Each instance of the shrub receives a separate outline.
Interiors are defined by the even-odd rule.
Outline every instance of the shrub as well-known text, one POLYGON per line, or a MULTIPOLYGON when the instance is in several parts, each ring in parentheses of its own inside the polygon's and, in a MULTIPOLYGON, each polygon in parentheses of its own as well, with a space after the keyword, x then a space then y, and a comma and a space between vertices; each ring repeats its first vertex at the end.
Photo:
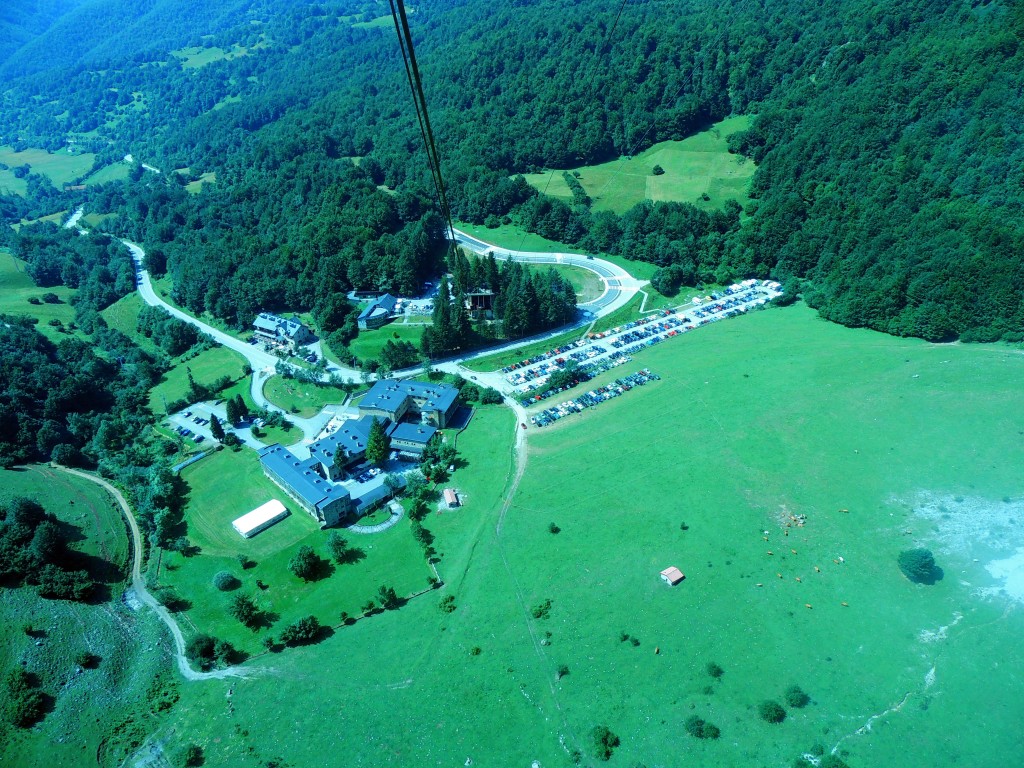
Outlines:
POLYGON ((652 175, 663 175, 665 172, 662 166, 658 165, 654 165, 652 169, 652 175))
POLYGON ((294 556, 288 561, 288 568, 298 577, 306 581, 312 580, 320 569, 320 559, 315 553, 311 547, 307 545, 303 545, 298 550, 294 556))
POLYGON ((592 737, 594 745, 594 756, 603 761, 608 761, 611 757, 615 748, 620 745, 620 740, 618 736, 611 731, 607 726, 599 725, 594 728, 592 732, 592 737))
POLYGON ((532 616, 536 619, 546 619, 549 617, 552 604, 551 599, 547 599, 532 609, 532 616))
POLYGON ((15 668, 6 677, 4 683, 4 713, 8 721, 19 728, 27 728, 41 720, 45 713, 46 703, 46 697, 39 691, 33 676, 20 668, 15 668))
POLYGON ((786 702, 790 707, 797 708, 802 708, 806 706, 810 703, 810 698, 799 686, 793 685, 786 689, 784 697, 786 702))
POLYGON ((819 768, 849 768, 849 766, 841 759, 837 756, 830 754, 823 757, 819 764, 819 768))
POLYGON ((381 606, 387 610, 392 610, 397 609, 400 605, 400 601, 394 588, 383 584, 378 591, 378 596, 381 606))
POLYGON ((184 765, 191 768, 203 765, 204 761, 203 749, 198 744, 190 744, 186 749, 183 755, 184 765))
POLYGON ((213 662, 215 655, 215 647, 216 641, 210 635, 200 634, 191 638, 186 645, 186 658, 197 663, 204 668, 208 668, 213 662))
POLYGON ((482 649, 478 646, 475 646, 470 649, 470 654, 474 656, 478 656, 482 653, 482 649))
POLYGON ((688 734, 696 738, 703 739, 718 739, 720 736, 720 729, 716 726, 704 720, 698 716, 694 715, 685 720, 684 727, 688 734))
POLYGON ((783 722, 786 717, 786 711, 781 705, 774 701, 766 700, 761 703, 758 707, 758 712, 760 717, 767 722, 775 724, 783 722))
POLYGON ((77 655, 75 661, 76 665, 84 669, 94 669, 98 666, 101 659, 98 655, 90 652, 82 652, 77 655))
POLYGON ((936 566, 932 552, 928 549, 918 548, 902 551, 898 557, 898 564, 901 570, 907 578, 916 583, 933 583, 936 579, 936 566))
POLYGON ((548 528, 549 532, 553 534, 558 534, 561 530, 559 526, 555 523, 551 522, 548 528))
POLYGON ((708 674, 712 677, 716 679, 720 679, 724 674, 724 670, 721 666, 714 662, 709 662, 706 666, 706 670, 708 674))
POLYGON ((230 573, 226 571, 218 571, 213 578, 213 584, 219 591, 229 591, 238 588, 241 584, 240 580, 230 573))
POLYGON ((455 611, 456 607, 453 595, 447 595, 440 601, 440 608, 442 612, 451 613, 455 611))
POLYGON ((316 616, 308 616, 285 627, 281 634, 281 640, 286 644, 291 646, 311 643, 318 639, 322 631, 322 627, 316 616))
POLYGON ((485 405, 490 404, 499 404, 503 402, 503 397, 499 391, 493 388, 488 387, 481 390, 480 397, 480 402, 485 405))
POLYGON ((255 628, 259 622, 261 617, 259 608, 253 599, 247 595, 243 594, 238 594, 229 600, 228 612, 241 623, 247 627, 251 628, 255 628))

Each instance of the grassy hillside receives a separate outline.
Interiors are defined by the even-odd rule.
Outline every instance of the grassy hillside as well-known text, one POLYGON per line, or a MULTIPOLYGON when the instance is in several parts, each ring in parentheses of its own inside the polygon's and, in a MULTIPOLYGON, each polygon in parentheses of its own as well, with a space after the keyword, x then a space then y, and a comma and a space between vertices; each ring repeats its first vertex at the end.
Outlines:
POLYGON ((28 731, 16 730, 0 719, 0 749, 5 763, 32 768, 60 765, 117 765, 143 742, 161 713, 177 699, 177 685, 171 673, 167 639, 152 613, 135 613, 120 600, 121 584, 128 554, 128 541, 123 520, 107 494, 95 484, 56 472, 44 466, 33 466, 5 473, 3 495, 26 495, 36 499, 64 524, 74 526, 81 538, 74 547, 92 557, 111 597, 105 602, 86 604, 40 599, 31 587, 5 590, 0 605, 0 630, 5 640, 0 646, 0 677, 19 664, 39 678, 42 691, 48 698, 49 710, 40 724, 28 731), (80 654, 93 654, 94 660, 86 667, 79 666, 80 654), (98 567, 101 562, 115 564, 114 569, 98 567))
POLYGON ((447 614, 425 599, 339 632, 319 646, 273 657, 274 675, 231 684, 233 715, 224 707, 226 683, 188 689, 174 725, 202 741, 209 765, 253 765, 278 756, 296 763, 342 754, 329 764, 397 765, 443 763, 570 765, 576 748, 591 763, 590 731, 604 723, 622 738, 613 764, 671 765, 683 754, 705 766, 788 765, 806 751, 834 749, 851 766, 909 763, 948 766, 1013 754, 1021 708, 1015 692, 1024 667, 1012 650, 1024 625, 1008 593, 979 594, 977 589, 1004 586, 989 570, 1024 542, 1007 519, 1021 512, 1021 422, 1013 405, 1024 379, 1021 356, 1011 349, 935 345, 831 326, 800 305, 715 325, 645 352, 635 362, 661 373, 663 380, 548 429, 531 431, 527 473, 506 514, 500 517, 514 424, 503 409, 474 420, 458 444, 469 465, 454 476, 467 497, 466 509, 428 518, 444 556, 440 567, 457 607, 447 614), (270 715, 266 702, 284 697, 299 710, 331 712, 337 724, 314 743, 287 738, 294 724, 270 715), (900 549, 931 547, 946 576, 933 586, 910 584, 895 565, 900 549), (756 707, 796 684, 812 699, 776 726, 760 720, 756 707), (720 727, 721 739, 699 742, 681 726, 694 713, 720 727), (681 567, 688 579, 671 590, 657 576, 667 564, 681 567), (984 729, 960 727, 988 706, 984 729), (720 679, 707 674, 709 661, 725 669, 720 679), (989 674, 992 658, 1001 659, 998 675, 989 674), (547 619, 533 615, 549 599, 547 619))
POLYGON ((683 140, 661 142, 632 157, 624 157, 600 164, 570 169, 554 169, 546 173, 526 175, 527 181, 538 190, 571 202, 574 196, 561 175, 566 170, 579 174, 578 179, 593 202, 592 211, 608 210, 622 214, 643 200, 684 202, 708 209, 717 209, 730 198, 745 206, 749 199, 749 186, 755 170, 755 165, 744 157, 729 153, 726 139, 729 135, 749 128, 752 118, 748 116, 736 116, 720 121, 707 129, 683 140), (665 173, 659 175, 652 172, 659 165, 665 173))

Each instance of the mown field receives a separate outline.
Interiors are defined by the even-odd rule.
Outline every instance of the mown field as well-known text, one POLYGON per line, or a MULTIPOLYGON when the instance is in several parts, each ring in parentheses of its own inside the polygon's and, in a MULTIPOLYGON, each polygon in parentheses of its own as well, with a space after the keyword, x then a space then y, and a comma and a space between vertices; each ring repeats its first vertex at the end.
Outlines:
POLYGON ((731 134, 746 129, 752 120, 749 116, 738 116, 726 119, 697 134, 680 141, 659 142, 639 155, 575 169, 556 169, 547 173, 526 175, 527 181, 539 190, 546 190, 549 195, 571 201, 574 196, 562 176, 563 170, 576 171, 581 175, 577 178, 593 202, 592 210, 611 210, 621 214, 643 200, 684 202, 708 209, 718 209, 727 199, 736 199, 742 206, 748 202, 747 189, 755 168, 753 163, 739 156, 729 154, 725 139, 731 134), (659 164, 665 173, 656 176, 652 171, 659 164))
POLYGON ((501 409, 478 414, 459 442, 467 463, 452 483, 466 492, 465 509, 430 517, 456 610, 446 614, 427 598, 347 629, 317 646, 255 662, 273 667, 273 675, 189 688, 173 725, 203 743, 208 765, 254 765, 278 755, 297 765, 335 754, 339 765, 512 764, 572 765, 574 749, 591 765, 591 728, 604 723, 622 738, 610 765, 789 765, 805 751, 834 749, 850 765, 993 765, 1012 760, 1018 748, 1023 662, 1015 650, 1024 623, 1005 593, 977 594, 978 588, 999 587, 985 565, 1024 546, 1019 530, 1010 524, 985 558, 952 534, 1020 508, 1023 418, 1017 408, 1024 370, 1018 349, 930 344, 829 325, 799 305, 722 322, 646 351, 620 373, 648 365, 664 379, 556 426, 530 432, 530 461, 523 481, 495 535, 511 462, 512 417, 501 409), (930 546, 945 576, 932 586, 910 584, 895 566, 900 549, 930 546), (775 725, 760 720, 756 707, 796 683, 812 700, 775 725), (272 716, 282 699, 295 711, 331 714, 333 726, 316 740, 294 739, 295 719, 272 716), (687 735, 683 721, 695 713, 720 727, 721 739, 702 741, 687 735), (665 566, 678 565, 688 578, 671 590, 657 579, 665 566), (924 491, 948 510, 925 517, 920 502, 924 491), (706 672, 709 661, 725 670, 718 680, 706 672), (547 619, 534 614, 549 599, 547 619), (230 715, 224 692, 233 689, 230 715))
POLYGON ((312 613, 327 626, 339 624, 342 610, 355 617, 383 584, 393 587, 401 597, 426 589, 430 572, 405 518, 388 531, 364 535, 339 531, 360 552, 355 563, 333 564, 325 544, 327 535, 310 516, 263 475, 257 456, 249 449, 235 453, 223 450, 181 471, 191 490, 186 513, 189 540, 200 549, 197 554, 163 553, 158 581, 191 603, 179 616, 186 628, 223 637, 248 654, 263 652, 262 641, 267 635, 276 636, 284 626, 312 613), (225 613, 227 605, 234 592, 218 592, 211 580, 221 570, 234 574, 243 583, 239 590, 254 597, 268 617, 265 625, 253 632, 225 613), (280 500, 291 512, 290 517, 249 539, 243 539, 232 527, 230 522, 272 498, 280 500), (310 545, 325 562, 321 577, 306 583, 288 570, 288 562, 300 546, 310 545), (236 558, 241 553, 255 564, 243 570, 236 558), (266 586, 258 588, 257 579, 266 586))
POLYGON ((74 546, 88 557, 110 597, 109 601, 87 604, 41 599, 32 587, 4 589, 0 605, 0 677, 19 664, 37 676, 51 707, 42 722, 30 730, 17 730, 0 720, 0 753, 5 764, 27 768, 47 768, 51 766, 117 765, 140 745, 158 721, 157 714, 178 695, 162 625, 149 613, 134 614, 119 598, 128 549, 125 525, 108 495, 95 484, 40 466, 5 472, 2 496, 25 495, 35 498, 64 523, 75 526, 81 539, 74 546), (79 669, 75 659, 84 652, 98 657, 94 668, 79 669), (31 636, 23 630, 31 625, 31 636))

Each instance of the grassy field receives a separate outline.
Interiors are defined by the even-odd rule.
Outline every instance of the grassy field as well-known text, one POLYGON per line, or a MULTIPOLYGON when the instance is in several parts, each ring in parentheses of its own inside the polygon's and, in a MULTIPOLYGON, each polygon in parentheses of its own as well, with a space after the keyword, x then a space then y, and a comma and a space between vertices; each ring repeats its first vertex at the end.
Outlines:
POLYGON ((687 202, 708 209, 719 208, 727 199, 736 199, 742 206, 748 202, 747 191, 755 166, 744 158, 729 153, 726 142, 728 136, 749 127, 751 116, 739 116, 726 119, 697 134, 680 141, 660 142, 637 156, 574 169, 557 169, 546 173, 526 175, 527 182, 552 196, 572 200, 572 193, 562 176, 564 170, 580 172, 579 181, 593 201, 592 210, 611 210, 621 214, 643 200, 687 202), (663 175, 654 175, 651 170, 658 164, 665 170, 663 175))
POLYGON ((217 47, 187 47, 170 53, 181 61, 184 69, 197 69, 212 63, 223 60, 230 60, 247 54, 247 49, 237 45, 228 50, 217 47))
POLYGON ((144 304, 136 291, 126 296, 100 312, 109 326, 124 333, 145 351, 152 355, 156 354, 159 348, 152 340, 137 332, 138 316, 144 304))
MULTIPOLYGON (((177 696, 166 650, 168 641, 152 613, 133 614, 119 599, 121 575, 106 579, 115 599, 104 603, 86 604, 40 599, 31 587, 5 589, 0 604, 0 677, 19 664, 39 677, 43 692, 50 697, 52 708, 37 727, 19 732, 0 720, 0 751, 6 764, 27 768, 48 768, 55 765, 116 765, 137 748, 155 725, 160 706, 177 696), (86 651, 100 658, 95 669, 79 669, 75 658, 86 651), (31 624, 34 635, 25 634, 22 627, 31 624)), ((26 495, 35 498, 65 523, 75 526, 83 538, 75 544, 77 550, 124 566, 128 551, 124 522, 107 494, 95 484, 59 473, 44 466, 34 466, 4 474, 3 496, 26 495)))
POLYGON ((467 464, 451 482, 465 494, 466 507, 427 519, 444 556, 440 567, 457 609, 445 614, 428 598, 346 629, 319 646, 273 657, 274 675, 189 689, 172 725, 204 744, 208 765, 250 766, 280 755, 296 765, 343 753, 338 765, 479 764, 569 766, 576 748, 591 765, 590 730, 605 723, 622 739, 611 765, 787 765, 817 745, 837 752, 850 765, 1002 765, 1017 751, 1024 661, 1016 651, 1024 620, 1007 593, 977 591, 1002 585, 986 567, 1024 547, 1017 519, 1024 510, 1019 393, 1024 382, 1024 361, 1018 351, 996 347, 930 344, 837 327, 799 306, 749 315, 653 348, 636 359, 664 379, 550 428, 531 431, 529 467, 506 515, 499 517, 510 466, 511 415, 505 410, 481 411, 458 440, 467 464), (897 552, 914 545, 932 548, 945 577, 932 586, 910 584, 895 566, 897 552), (297 711, 331 712, 335 726, 315 740, 293 739, 294 722, 271 714, 282 697, 297 711), (777 726, 761 721, 756 707, 796 683, 812 700, 777 726), (688 736, 681 724, 693 713, 721 727, 722 738, 704 742, 688 736), (688 578, 671 590, 658 580, 659 570, 676 564, 688 578), (712 660, 725 670, 718 680, 705 671, 712 660), (233 713, 228 713, 223 691, 231 685, 233 713), (549 599, 548 619, 533 615, 549 599))
MULTIPOLYGON (((31 165, 31 172, 45 175, 58 187, 86 174, 92 167, 95 157, 92 153, 71 154, 64 150, 53 153, 40 149, 27 149, 17 153, 11 146, 0 146, 0 161, 12 168, 26 164, 31 165)), ((0 181, 0 186, 5 186, 6 175, 0 181)))
POLYGON ((383 583, 394 587, 401 597, 426 588, 430 573, 405 519, 389 530, 374 535, 342 534, 364 554, 357 563, 329 567, 330 574, 314 582, 304 583, 290 572, 286 565, 300 545, 309 545, 327 560, 326 535, 310 517, 264 476, 254 452, 222 451, 182 471, 182 476, 192 489, 186 514, 190 540, 202 549, 200 554, 186 557, 176 553, 164 553, 159 583, 171 585, 193 605, 184 613, 185 625, 222 637, 249 653, 262 652, 261 639, 268 634, 276 635, 284 625, 313 613, 326 625, 336 625, 343 610, 355 616, 383 583), (253 633, 224 612, 231 595, 219 592, 211 583, 215 572, 227 570, 243 581, 241 590, 257 599, 262 609, 272 615, 274 625, 253 633), (231 526, 231 521, 273 497, 279 499, 293 513, 283 521, 249 539, 242 539, 231 526), (235 558, 244 553, 257 564, 243 571, 235 558), (259 579, 269 588, 261 590, 255 586, 259 579))
POLYGON ((576 291, 578 303, 584 303, 593 300, 601 296, 604 290, 604 286, 600 278, 594 273, 584 269, 567 265, 544 265, 542 266, 527 266, 529 270, 544 274, 548 269, 552 269, 564 279, 567 279, 576 291))
POLYGON ((343 403, 348 395, 344 390, 333 386, 318 386, 297 381, 296 379, 286 379, 281 376, 272 376, 264 385, 264 393, 268 400, 289 412, 296 413, 304 419, 317 415, 326 405, 343 403))
POLYGON ((68 336, 48 323, 52 320, 58 320, 65 326, 74 321, 75 312, 69 302, 75 291, 66 287, 38 288, 25 272, 25 264, 14 257, 8 249, 0 247, 0 313, 16 315, 29 315, 39 319, 39 323, 35 328, 52 341, 57 342, 68 336), (30 304, 28 300, 32 298, 41 298, 44 293, 53 293, 60 298, 61 304, 30 304))
POLYGON ((220 346, 203 351, 197 356, 186 361, 181 361, 165 374, 161 382, 150 391, 150 407, 158 414, 165 412, 165 404, 186 397, 189 390, 188 374, 190 369, 195 381, 200 384, 210 385, 219 378, 226 375, 235 380, 242 376, 245 360, 238 354, 224 347, 220 346))
POLYGON ((363 360, 379 359, 381 349, 385 346, 388 341, 409 341, 419 349, 422 337, 424 326, 405 324, 400 321, 395 321, 379 329, 373 330, 361 330, 356 338, 349 344, 349 349, 358 359, 363 360))
POLYGON ((502 225, 496 228, 488 228, 481 225, 475 225, 462 222, 456 222, 456 227, 461 230, 488 243, 513 251, 558 252, 583 254, 584 251, 566 244, 550 240, 534 233, 530 233, 515 225, 502 225))
POLYGON ((100 184, 128 179, 130 173, 131 167, 128 163, 122 162, 118 162, 103 167, 88 176, 84 181, 85 184, 100 184))

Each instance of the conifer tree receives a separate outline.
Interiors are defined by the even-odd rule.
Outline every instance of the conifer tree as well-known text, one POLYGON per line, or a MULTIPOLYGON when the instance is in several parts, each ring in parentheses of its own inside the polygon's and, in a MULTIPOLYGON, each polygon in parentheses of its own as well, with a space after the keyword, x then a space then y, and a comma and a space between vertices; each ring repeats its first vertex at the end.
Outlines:
POLYGON ((366 456, 367 461, 376 465, 381 466, 387 461, 390 451, 391 439, 386 433, 383 420, 374 419, 370 431, 367 443, 366 456))

